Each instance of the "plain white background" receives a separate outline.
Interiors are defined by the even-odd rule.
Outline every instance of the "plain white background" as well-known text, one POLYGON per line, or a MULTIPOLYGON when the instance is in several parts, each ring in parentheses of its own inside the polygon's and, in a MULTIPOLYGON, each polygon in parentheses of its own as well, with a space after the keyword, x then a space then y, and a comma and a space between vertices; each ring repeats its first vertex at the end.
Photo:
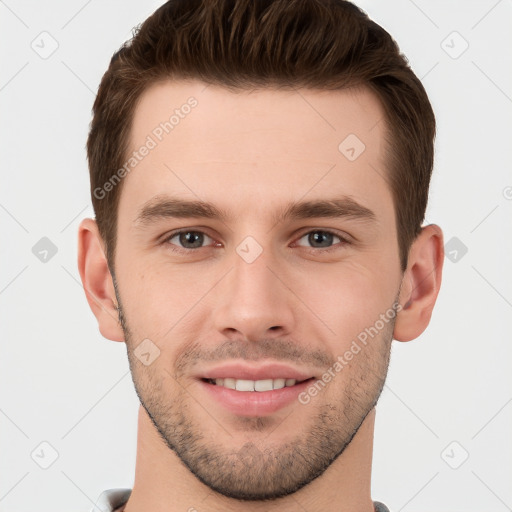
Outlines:
MULTIPOLYGON (((77 270, 77 228, 82 217, 92 217, 85 146, 94 94, 113 53, 131 34, 131 29, 151 13, 161 2, 108 0, 27 2, 8 0, 0 2, 1 65, 0 84, 1 167, 0 216, 2 239, 0 254, 1 359, 0 364, 0 512, 90 510, 102 489, 132 486, 135 466, 137 401, 128 369, 125 345, 103 339, 86 301, 77 270), (38 259, 39 244, 50 247, 46 263, 38 259)), ((427 220, 443 227, 448 248, 443 285, 430 326, 420 338, 407 344, 394 341, 389 377, 377 409, 372 498, 385 502, 394 512, 512 511, 512 394, 510 321, 512 317, 511 252, 512 214, 511 129, 512 97, 511 34, 512 4, 510 0, 453 1, 395 0, 383 2, 364 0, 357 3, 394 36, 426 88, 437 116, 436 160, 427 220)))

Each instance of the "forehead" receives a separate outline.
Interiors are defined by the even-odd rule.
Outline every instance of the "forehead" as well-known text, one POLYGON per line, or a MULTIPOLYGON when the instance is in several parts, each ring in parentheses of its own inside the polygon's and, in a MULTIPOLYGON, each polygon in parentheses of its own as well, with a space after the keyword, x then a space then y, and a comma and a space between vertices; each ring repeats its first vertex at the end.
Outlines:
POLYGON ((257 197, 270 201, 295 200, 307 194, 318 197, 332 192, 334 187, 361 202, 372 202, 384 194, 389 202, 390 195, 385 179, 384 159, 384 110, 374 94, 364 89, 349 89, 333 91, 304 89, 289 90, 267 89, 234 91, 192 80, 156 83, 146 90, 139 100, 135 110, 130 134, 128 158, 135 152, 139 154, 126 175, 120 207, 140 205, 156 195, 167 192, 189 198, 212 200, 218 199, 223 207, 238 201, 247 205, 257 197), (145 145, 149 150, 140 151, 145 145))
POLYGON ((302 155, 312 156, 329 154, 333 149, 338 153, 338 145, 346 135, 352 133, 360 138, 371 152, 379 153, 384 117, 383 110, 377 97, 367 89, 346 89, 333 91, 306 89, 285 90, 281 89, 229 90, 220 86, 208 85, 195 80, 181 81, 172 82, 168 81, 154 84, 143 93, 135 109, 130 139, 134 146, 150 133, 156 139, 162 138, 171 139, 180 146, 180 156, 189 157, 191 153, 206 156, 229 156, 237 154, 255 156, 263 156, 259 152, 265 143, 266 154, 281 156, 286 149, 293 149, 298 157, 302 155), (228 147, 217 143, 233 136, 246 142, 242 148, 228 147), (302 148, 300 143, 305 138, 313 143, 302 148), (268 137, 258 136, 258 132, 265 131, 268 137), (190 137, 190 125, 193 125, 194 137, 190 137), (279 132, 279 139, 273 138, 279 132))

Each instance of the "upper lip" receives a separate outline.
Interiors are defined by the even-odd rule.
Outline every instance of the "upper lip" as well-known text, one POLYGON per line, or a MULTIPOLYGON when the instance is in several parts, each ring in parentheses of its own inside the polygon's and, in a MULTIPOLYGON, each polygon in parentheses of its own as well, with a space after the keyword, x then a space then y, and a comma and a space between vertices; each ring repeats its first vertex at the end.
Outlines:
POLYGON ((255 367, 251 366, 246 363, 234 362, 226 363, 204 371, 199 374, 198 378, 208 379, 229 378, 248 380, 258 380, 277 379, 281 378, 288 379, 294 379, 298 381, 306 380, 312 377, 313 375, 286 365, 278 363, 269 363, 255 367))

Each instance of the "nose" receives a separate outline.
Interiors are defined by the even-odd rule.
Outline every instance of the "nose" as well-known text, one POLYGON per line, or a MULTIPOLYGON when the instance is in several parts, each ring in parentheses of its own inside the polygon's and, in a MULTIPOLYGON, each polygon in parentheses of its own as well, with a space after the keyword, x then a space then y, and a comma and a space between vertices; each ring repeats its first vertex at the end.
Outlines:
POLYGON ((297 301, 287 282, 291 279, 290 272, 285 269, 284 264, 272 255, 270 250, 265 249, 254 261, 250 262, 235 252, 230 262, 233 268, 217 288, 215 300, 214 320, 216 329, 227 339, 238 339, 242 338, 248 341, 256 341, 264 339, 281 337, 290 335, 295 329, 296 316, 299 312, 297 306, 297 301))

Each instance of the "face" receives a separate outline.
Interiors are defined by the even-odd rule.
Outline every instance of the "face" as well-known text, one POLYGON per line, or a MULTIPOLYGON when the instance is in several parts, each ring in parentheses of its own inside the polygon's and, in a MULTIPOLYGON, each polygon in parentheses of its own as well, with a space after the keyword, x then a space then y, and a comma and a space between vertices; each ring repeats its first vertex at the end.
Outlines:
POLYGON ((385 176, 383 111, 377 99, 367 91, 268 90, 235 92, 193 81, 156 84, 146 92, 136 108, 131 136, 131 151, 138 151, 137 163, 124 179, 118 214, 118 235, 115 264, 116 290, 136 393, 162 438, 197 478, 220 494, 238 499, 270 499, 291 494, 322 474, 345 449, 380 395, 386 375, 401 275, 393 202, 385 176), (183 202, 202 202, 203 209, 183 202))

